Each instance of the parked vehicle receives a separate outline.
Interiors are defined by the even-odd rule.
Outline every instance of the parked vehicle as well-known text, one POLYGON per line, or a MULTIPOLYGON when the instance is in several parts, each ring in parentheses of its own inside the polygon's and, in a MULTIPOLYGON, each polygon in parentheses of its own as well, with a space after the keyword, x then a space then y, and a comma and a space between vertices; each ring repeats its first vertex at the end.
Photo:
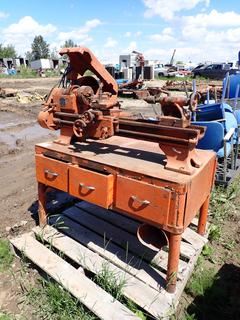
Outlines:
POLYGON ((154 66, 154 76, 156 77, 167 76, 168 74, 168 70, 169 68, 164 66, 164 64, 158 64, 154 66))
POLYGON ((202 76, 207 78, 216 79, 223 79, 228 71, 230 75, 231 74, 235 74, 240 70, 231 68, 231 64, 225 63, 212 63, 214 64, 202 65, 203 66, 200 65, 196 67, 196 68, 192 70, 192 74, 194 78, 198 76, 202 76))

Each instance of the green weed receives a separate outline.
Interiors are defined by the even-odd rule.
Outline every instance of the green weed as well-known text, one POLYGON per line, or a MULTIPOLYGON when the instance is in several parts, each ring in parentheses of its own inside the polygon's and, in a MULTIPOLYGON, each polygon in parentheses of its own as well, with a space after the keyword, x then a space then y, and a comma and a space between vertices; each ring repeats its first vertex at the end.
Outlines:
POLYGON ((26 297, 26 302, 35 306, 35 313, 42 318, 46 320, 93 320, 97 318, 85 309, 83 305, 75 298, 58 284, 57 283, 44 280, 40 280, 40 285, 36 285, 28 290, 26 297))
POLYGON ((3 239, 0 239, 0 271, 2 271, 9 268, 13 260, 13 254, 11 250, 10 245, 8 241, 3 239))
POLYGON ((189 314, 186 312, 184 316, 181 320, 197 320, 196 315, 194 314, 189 314))
POLYGON ((8 315, 0 312, 0 320, 11 320, 12 318, 8 315))
POLYGON ((204 296, 205 291, 211 287, 216 279, 216 273, 215 269, 211 268, 207 270, 202 267, 204 266, 198 266, 194 272, 192 276, 188 282, 186 288, 186 292, 191 295, 195 297, 198 296, 204 296))
POLYGON ((212 240, 219 240, 221 237, 221 229, 220 225, 218 225, 212 224, 209 229, 209 238, 210 242, 212 240))
POLYGON ((122 295, 122 290, 126 283, 125 279, 123 277, 119 278, 119 276, 114 271, 110 270, 108 262, 104 262, 101 269, 94 277, 94 281, 107 292, 113 296, 117 300, 121 301, 122 295))
POLYGON ((139 311, 138 307, 132 300, 128 299, 127 298, 125 305, 126 303, 127 308, 133 312, 134 312, 136 316, 137 316, 142 320, 147 320, 147 318, 144 313, 140 310, 139 311))
POLYGON ((223 245, 225 249, 230 250, 234 249, 236 244, 237 243, 233 240, 229 240, 228 242, 223 242, 222 245, 223 245))
POLYGON ((214 249, 210 246, 206 244, 206 246, 205 244, 202 250, 202 255, 205 257, 211 257, 213 255, 214 249))

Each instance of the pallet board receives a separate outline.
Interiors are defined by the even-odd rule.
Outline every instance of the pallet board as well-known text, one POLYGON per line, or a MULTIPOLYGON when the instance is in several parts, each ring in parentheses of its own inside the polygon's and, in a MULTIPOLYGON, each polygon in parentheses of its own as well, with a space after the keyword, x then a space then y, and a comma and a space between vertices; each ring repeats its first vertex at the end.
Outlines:
MULTIPOLYGON (((85 202, 79 202, 70 208, 63 211, 59 218, 55 216, 50 219, 50 224, 43 228, 35 227, 32 232, 11 240, 14 247, 21 251, 33 262, 58 282, 101 319, 107 320, 112 319, 139 319, 127 307, 112 297, 85 275, 84 270, 88 270, 92 274, 99 274, 104 266, 116 277, 116 281, 124 281, 122 294, 135 303, 145 312, 155 318, 165 317, 173 311, 192 272, 195 263, 207 239, 199 235, 189 227, 184 232, 181 247, 181 255, 176 292, 172 294, 167 293, 164 288, 167 265, 167 251, 154 252, 140 244, 135 234, 140 222, 110 210, 108 211, 95 205, 85 202), (59 252, 68 258, 68 263, 60 256, 55 252, 59 252), (38 240, 43 239, 44 244, 38 240)), ((191 225, 196 227, 197 219, 193 219, 191 225)))

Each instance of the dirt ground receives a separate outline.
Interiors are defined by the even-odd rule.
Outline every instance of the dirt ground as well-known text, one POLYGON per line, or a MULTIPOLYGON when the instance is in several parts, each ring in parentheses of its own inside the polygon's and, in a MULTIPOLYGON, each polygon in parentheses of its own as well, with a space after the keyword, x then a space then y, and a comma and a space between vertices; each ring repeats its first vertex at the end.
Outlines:
MULTIPOLYGON (((51 132, 39 126, 36 119, 41 107, 42 102, 34 102, 27 104, 21 104, 17 102, 15 97, 11 98, 0 98, 0 185, 1 189, 0 196, 0 237, 7 237, 30 230, 36 223, 35 218, 36 210, 37 192, 35 175, 34 146, 37 143, 49 140, 53 140, 57 135, 55 132, 51 132), (8 229, 14 226, 13 230, 8 229)), ((12 274, 5 273, 0 276, 0 310, 6 311, 16 315, 21 313, 21 296, 22 292, 21 283, 15 279, 12 274)), ((35 79, 19 79, 15 80, 7 79, 0 79, 0 87, 5 88, 12 88, 31 93, 36 92, 42 95, 47 94, 52 87, 57 83, 58 78, 37 78, 35 79)), ((144 101, 120 98, 122 102, 122 108, 137 113, 153 117, 154 113, 151 106, 144 102, 144 101)), ((235 222, 229 222, 225 232, 239 232, 239 221, 235 222)), ((13 270, 16 278, 20 271, 19 262, 15 260, 13 270)), ((27 319, 35 319, 27 308, 24 312, 27 319)), ((181 310, 193 301, 183 301, 180 305, 181 310)), ((160 85, 163 83, 154 81, 151 86, 160 85)), ((28 275, 30 278, 35 271, 28 271, 28 275)), ((183 300, 188 300, 189 296, 183 296, 183 300)), ((232 256, 229 256, 229 263, 232 262, 232 256)))

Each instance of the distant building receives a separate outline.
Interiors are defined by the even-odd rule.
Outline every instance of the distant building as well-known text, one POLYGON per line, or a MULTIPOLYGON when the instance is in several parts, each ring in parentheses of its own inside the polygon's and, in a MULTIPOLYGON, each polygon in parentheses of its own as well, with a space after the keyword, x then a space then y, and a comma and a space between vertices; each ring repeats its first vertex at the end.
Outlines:
POLYGON ((119 56, 119 60, 120 70, 126 68, 131 68, 137 66, 136 56, 137 55, 132 53, 132 54, 125 55, 121 55, 119 56))
POLYGON ((29 63, 28 60, 27 60, 23 58, 0 58, 0 66, 4 67, 8 67, 6 68, 11 69, 13 67, 17 69, 18 69, 22 66, 27 67, 29 63))
POLYGON ((39 59, 30 62, 30 67, 35 70, 37 70, 41 68, 43 70, 53 69, 57 69, 65 65, 66 64, 66 60, 64 59, 39 59))

